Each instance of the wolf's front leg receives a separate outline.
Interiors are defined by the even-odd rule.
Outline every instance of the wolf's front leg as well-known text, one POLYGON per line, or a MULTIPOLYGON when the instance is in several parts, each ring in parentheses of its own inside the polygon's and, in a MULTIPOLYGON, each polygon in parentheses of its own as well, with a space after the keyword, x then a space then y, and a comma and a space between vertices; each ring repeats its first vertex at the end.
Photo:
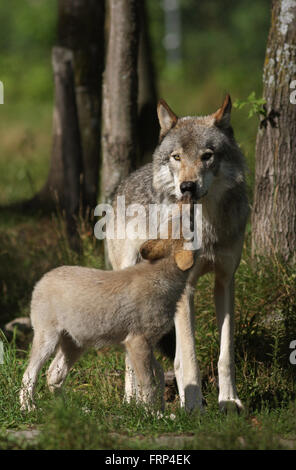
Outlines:
POLYGON ((216 273, 214 294, 217 318, 220 335, 220 352, 218 364, 219 394, 219 405, 221 410, 230 411, 243 409, 243 405, 239 399, 237 394, 235 382, 234 346, 234 274, 230 277, 226 276, 222 276, 216 273))
POLYGON ((178 304, 177 311, 175 315, 176 341, 176 354, 174 364, 175 372, 180 398, 181 406, 184 407, 187 411, 191 411, 196 408, 202 409, 203 405, 203 398, 201 388, 201 379, 200 372, 196 357, 195 348, 194 312, 194 305, 193 298, 194 290, 192 286, 187 285, 185 290, 178 304))

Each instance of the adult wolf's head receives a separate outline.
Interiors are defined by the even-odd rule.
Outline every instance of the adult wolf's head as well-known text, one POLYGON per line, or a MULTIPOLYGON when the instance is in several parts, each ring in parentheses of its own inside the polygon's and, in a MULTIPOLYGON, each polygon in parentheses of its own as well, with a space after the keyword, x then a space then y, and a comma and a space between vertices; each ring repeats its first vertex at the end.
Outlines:
POLYGON ((234 139, 232 128, 230 124, 231 106, 231 100, 228 94, 221 107, 211 115, 200 117, 177 117, 164 100, 160 100, 157 111, 160 125, 160 142, 154 154, 153 161, 154 170, 153 175, 153 184, 156 191, 163 198, 180 200, 189 193, 193 200, 202 202, 208 195, 217 199, 228 189, 244 181, 244 159, 234 139))

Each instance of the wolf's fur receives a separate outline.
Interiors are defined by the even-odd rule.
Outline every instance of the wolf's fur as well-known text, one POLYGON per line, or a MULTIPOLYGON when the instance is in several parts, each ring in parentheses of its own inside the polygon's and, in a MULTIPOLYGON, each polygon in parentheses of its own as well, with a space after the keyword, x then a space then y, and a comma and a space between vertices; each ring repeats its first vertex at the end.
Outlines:
POLYGON ((52 353, 57 350, 56 355, 48 371, 47 380, 51 390, 61 387, 71 367, 81 354, 89 347, 100 348, 107 345, 120 343, 124 344, 136 373, 137 382, 139 386, 138 397, 146 403, 157 403, 157 385, 160 386, 159 397, 163 403, 164 382, 162 369, 153 356, 153 348, 158 340, 173 327, 173 313, 185 287, 189 272, 194 264, 193 251, 183 249, 183 239, 175 240, 149 240, 142 245, 141 252, 142 258, 153 262, 144 262, 121 271, 105 271, 74 266, 65 266, 49 271, 37 284, 33 292, 31 306, 31 319, 34 330, 34 337, 29 364, 23 376, 20 398, 22 409, 34 408, 33 393, 38 374, 42 366, 52 353))
MULTIPOLYGON (((240 262, 245 227, 249 211, 245 183, 245 163, 244 158, 235 140, 230 123, 231 100, 228 94, 222 106, 212 115, 201 117, 188 117, 178 118, 163 100, 158 105, 158 115, 161 127, 160 142, 153 155, 153 162, 146 165, 129 176, 119 187, 114 200, 114 207, 116 211, 116 196, 125 195, 127 205, 133 203, 147 205, 153 203, 173 203, 182 199, 181 184, 190 181, 196 186, 191 198, 202 204, 203 218, 203 243, 202 252, 196 263, 175 315, 176 343, 175 370, 181 402, 188 410, 202 405, 202 397, 199 368, 196 360, 194 342, 194 319, 193 292, 198 277, 210 271, 215 272, 215 285, 214 294, 221 344, 218 366, 219 378, 219 403, 222 408, 233 404, 242 407, 236 391, 234 373, 233 332, 234 274, 240 262)), ((138 261, 140 240, 125 240, 107 240, 109 258, 114 269, 121 269, 138 261)), ((135 392, 133 373, 127 356, 126 396, 130 398, 135 392)))

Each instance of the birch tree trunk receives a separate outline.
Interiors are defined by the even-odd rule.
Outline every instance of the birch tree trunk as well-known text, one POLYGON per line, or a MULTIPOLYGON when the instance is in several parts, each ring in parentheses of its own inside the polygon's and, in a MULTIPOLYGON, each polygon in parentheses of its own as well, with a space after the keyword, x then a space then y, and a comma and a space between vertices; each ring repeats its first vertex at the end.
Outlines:
POLYGON ((137 144, 137 91, 138 87, 137 70, 138 42, 138 6, 136 0, 109 0, 110 16, 110 26, 107 50, 107 56, 103 84, 103 130, 102 141, 103 163, 101 178, 102 198, 106 202, 110 203, 118 185, 136 166, 138 149, 137 144))
POLYGON ((296 244, 296 106, 291 98, 291 83, 296 77, 296 0, 273 0, 271 26, 268 38, 263 77, 263 95, 266 100, 266 118, 261 122, 257 137, 256 150, 255 185, 254 203, 252 217, 252 253, 265 255, 277 254, 288 260, 295 254, 296 244))

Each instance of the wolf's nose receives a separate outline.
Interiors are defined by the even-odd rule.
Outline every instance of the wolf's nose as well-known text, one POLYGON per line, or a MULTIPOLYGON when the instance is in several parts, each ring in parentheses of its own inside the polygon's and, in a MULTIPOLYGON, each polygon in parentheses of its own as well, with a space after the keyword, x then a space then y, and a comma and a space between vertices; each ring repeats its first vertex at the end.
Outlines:
POLYGON ((184 194, 185 192, 189 192, 194 193, 196 189, 196 185, 195 182, 191 181, 184 181, 186 182, 182 182, 180 186, 181 193, 184 194))

